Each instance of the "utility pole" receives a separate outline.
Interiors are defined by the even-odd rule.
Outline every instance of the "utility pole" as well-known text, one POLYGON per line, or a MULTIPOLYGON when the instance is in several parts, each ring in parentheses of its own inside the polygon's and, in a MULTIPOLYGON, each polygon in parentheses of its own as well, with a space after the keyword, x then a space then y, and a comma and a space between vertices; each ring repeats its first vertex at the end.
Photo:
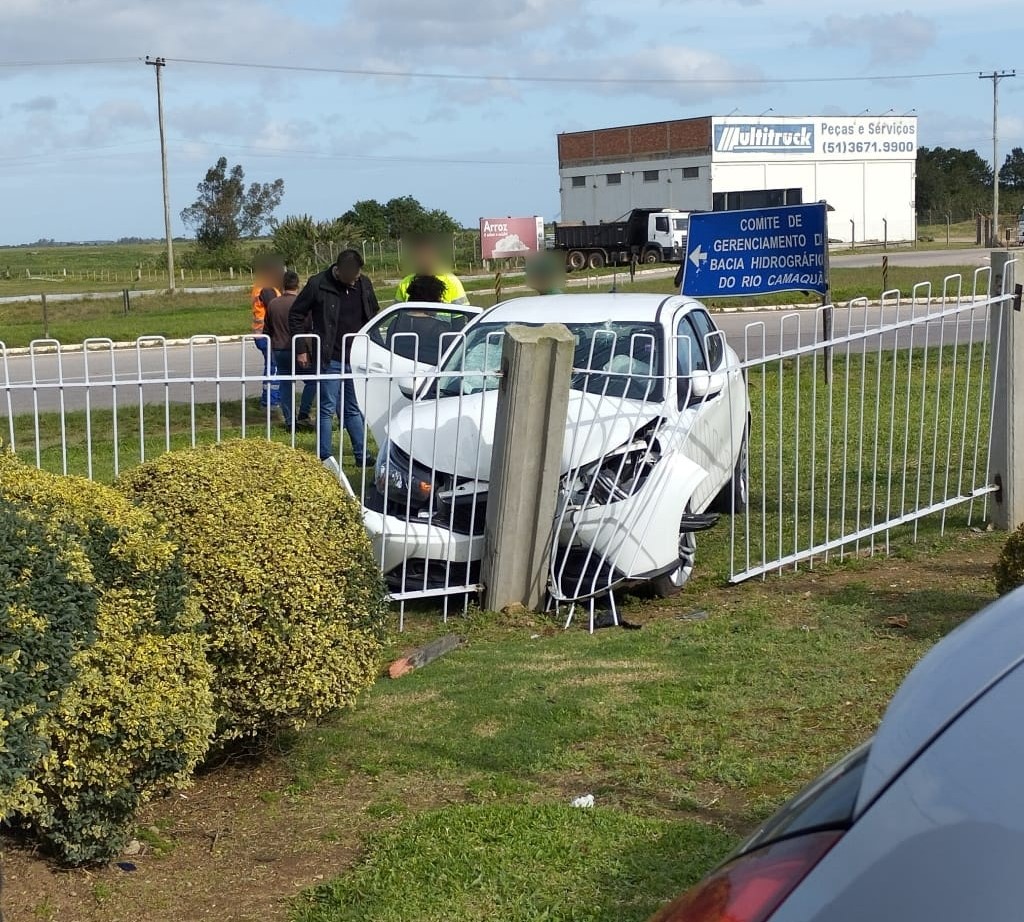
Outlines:
POLYGON ((164 118, 161 72, 166 65, 165 59, 161 57, 152 58, 147 56, 144 62, 149 66, 154 66, 156 77, 156 83, 162 176, 165 232, 167 255, 168 287, 171 292, 175 291, 175 278, 173 248, 173 236, 172 232, 167 157, 164 118))
POLYGON ((994 71, 990 74, 979 74, 979 79, 987 79, 992 81, 993 92, 993 220, 990 237, 990 245, 999 246, 999 178, 1000 166, 998 160, 998 87, 1001 80, 1007 78, 1016 76, 1016 70, 1003 70, 1001 71, 994 71))

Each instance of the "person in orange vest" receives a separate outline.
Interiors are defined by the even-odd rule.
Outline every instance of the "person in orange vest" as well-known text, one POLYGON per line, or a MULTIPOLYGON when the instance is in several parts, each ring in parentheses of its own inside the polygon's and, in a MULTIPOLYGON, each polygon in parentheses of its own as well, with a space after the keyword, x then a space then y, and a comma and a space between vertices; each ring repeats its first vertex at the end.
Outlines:
POLYGON ((279 257, 273 256, 260 257, 255 266, 253 285, 250 292, 252 317, 251 324, 252 333, 256 338, 254 343, 263 355, 265 374, 267 378, 263 386, 260 401, 261 408, 280 406, 279 385, 270 379, 277 373, 273 352, 264 333, 268 304, 282 294, 285 265, 279 257))

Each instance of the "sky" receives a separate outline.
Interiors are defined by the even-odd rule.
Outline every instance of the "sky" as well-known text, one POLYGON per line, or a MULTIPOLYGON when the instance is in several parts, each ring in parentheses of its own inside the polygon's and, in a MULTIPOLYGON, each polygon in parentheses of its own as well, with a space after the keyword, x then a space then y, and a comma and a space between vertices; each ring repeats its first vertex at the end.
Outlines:
MULTIPOLYGON (((472 226, 482 215, 539 214, 554 220, 559 212, 556 136, 558 132, 715 114, 831 115, 917 111, 921 145, 974 148, 991 159, 992 87, 975 73, 1014 67, 1024 34, 1018 0, 932 0, 895 6, 888 0, 861 0, 856 4, 801 0, 651 0, 645 5, 599 0, 236 0, 4 0, 0 61, 0 243, 161 236, 163 223, 154 69, 142 63, 146 55, 168 58, 163 77, 174 232, 183 233, 179 212, 195 199, 195 185, 221 154, 242 165, 250 182, 284 178, 286 191, 279 213, 337 217, 358 199, 412 195, 472 226), (463 79, 321 73, 191 63, 184 60, 287 65, 291 67, 460 75, 463 79), (527 82, 515 77, 661 80, 647 83, 527 82), (872 78, 822 83, 822 77, 872 78), (961 76, 893 78, 950 72, 961 76)), ((1000 147, 1024 146, 1024 70, 1000 86, 1000 147)))

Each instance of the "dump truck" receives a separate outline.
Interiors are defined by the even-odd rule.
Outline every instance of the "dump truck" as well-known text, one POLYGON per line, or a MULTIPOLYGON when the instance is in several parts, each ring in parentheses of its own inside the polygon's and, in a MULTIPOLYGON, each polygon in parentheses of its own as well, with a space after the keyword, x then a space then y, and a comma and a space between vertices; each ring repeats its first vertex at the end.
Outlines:
POLYGON ((690 212, 666 208, 636 208, 617 221, 596 224, 574 223, 555 224, 553 236, 549 242, 552 249, 564 252, 567 271, 579 271, 587 268, 598 269, 610 265, 627 265, 634 261, 650 264, 665 262, 680 262, 685 254, 690 212))

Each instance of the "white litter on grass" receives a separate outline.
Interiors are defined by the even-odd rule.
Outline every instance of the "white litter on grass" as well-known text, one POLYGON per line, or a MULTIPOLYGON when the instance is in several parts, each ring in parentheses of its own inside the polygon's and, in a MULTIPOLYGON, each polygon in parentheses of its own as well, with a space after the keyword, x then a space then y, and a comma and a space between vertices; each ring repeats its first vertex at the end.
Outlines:
POLYGON ((595 807, 595 798, 591 793, 586 795, 578 796, 573 800, 571 805, 575 808, 589 809, 595 807))

